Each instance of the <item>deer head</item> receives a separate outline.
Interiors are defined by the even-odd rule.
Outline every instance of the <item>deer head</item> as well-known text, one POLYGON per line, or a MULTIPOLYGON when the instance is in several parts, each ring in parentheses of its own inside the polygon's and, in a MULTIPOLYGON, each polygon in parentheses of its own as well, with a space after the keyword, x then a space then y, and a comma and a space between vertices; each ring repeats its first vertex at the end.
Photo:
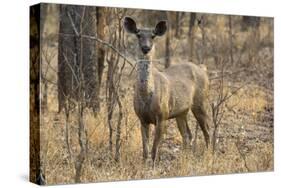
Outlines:
POLYGON ((127 32, 133 34, 135 34, 138 40, 138 43, 143 55, 147 55, 151 50, 153 47, 153 39, 157 36, 163 36, 165 33, 167 29, 167 22, 165 21, 161 21, 157 23, 154 29, 141 29, 137 28, 136 22, 131 18, 129 17, 125 17, 124 22, 124 27, 127 32))

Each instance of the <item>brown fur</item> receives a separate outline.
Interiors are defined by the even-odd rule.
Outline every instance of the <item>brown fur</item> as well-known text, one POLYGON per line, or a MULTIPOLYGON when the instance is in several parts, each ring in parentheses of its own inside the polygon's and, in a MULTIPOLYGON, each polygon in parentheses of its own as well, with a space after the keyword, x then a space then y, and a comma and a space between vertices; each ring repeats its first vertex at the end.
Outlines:
MULTIPOLYGON (((125 28, 132 33, 136 31, 138 36, 140 49, 142 50, 141 59, 137 63, 138 70, 134 98, 134 109, 141 122, 141 128, 143 143, 143 156, 146 160, 148 156, 149 124, 155 124, 155 133, 152 151, 153 166, 155 162, 158 146, 165 131, 165 120, 175 118, 183 140, 184 147, 186 147, 188 143, 192 138, 191 132, 187 123, 187 113, 191 109, 202 130, 204 135, 207 148, 209 143, 208 122, 208 116, 206 110, 206 105, 209 83, 205 65, 198 66, 190 62, 175 64, 166 69, 162 72, 158 71, 153 65, 150 55, 145 49, 149 48, 149 52, 153 47, 151 36, 146 28, 144 35, 141 30, 137 29, 136 25, 132 19, 126 17, 124 24, 125 28)), ((162 28, 165 33, 166 26, 161 22, 161 27, 157 25, 156 27, 158 32, 163 33, 162 28)), ((155 34, 155 29, 149 32, 155 34)))

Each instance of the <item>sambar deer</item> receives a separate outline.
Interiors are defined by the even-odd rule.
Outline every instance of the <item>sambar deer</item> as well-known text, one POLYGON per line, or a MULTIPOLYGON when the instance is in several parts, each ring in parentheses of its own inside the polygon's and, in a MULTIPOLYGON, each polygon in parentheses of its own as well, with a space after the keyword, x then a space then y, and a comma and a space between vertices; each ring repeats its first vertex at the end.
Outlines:
POLYGON ((151 50, 153 49, 153 39, 164 35, 167 29, 167 21, 160 21, 154 29, 138 29, 136 23, 131 17, 125 17, 124 22, 124 27, 127 32, 133 34, 137 37, 140 51, 139 59, 137 63, 137 80, 135 85, 134 102, 134 110, 141 123, 141 129, 143 148, 143 157, 145 161, 148 157, 149 127, 150 123, 155 125, 155 134, 152 149, 152 154, 153 168, 155 165, 155 161, 158 151, 158 147, 165 129, 165 120, 175 118, 183 141, 183 146, 186 147, 188 142, 192 140, 192 136, 187 121, 187 115, 189 110, 191 109, 200 126, 204 136, 207 148, 209 144, 209 137, 208 116, 206 110, 206 103, 209 84, 205 66, 199 66, 189 62, 175 64, 170 66, 162 72, 158 71, 153 65, 153 62, 151 50))

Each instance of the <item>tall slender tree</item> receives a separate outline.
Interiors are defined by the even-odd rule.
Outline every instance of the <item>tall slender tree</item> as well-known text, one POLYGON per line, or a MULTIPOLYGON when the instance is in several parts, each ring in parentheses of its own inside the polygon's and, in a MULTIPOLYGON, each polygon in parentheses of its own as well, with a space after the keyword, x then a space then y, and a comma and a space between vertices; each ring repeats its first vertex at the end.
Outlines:
POLYGON ((83 35, 97 36, 97 18, 96 7, 85 7, 85 12, 82 6, 65 5, 61 5, 60 8, 59 38, 58 57, 58 91, 59 111, 65 107, 66 99, 77 99, 78 95, 78 86, 81 82, 79 74, 79 68, 82 63, 82 65, 84 88, 83 87, 85 102, 87 107, 93 108, 94 112, 99 111, 99 89, 100 91, 98 62, 97 49, 97 44, 93 40, 81 37, 83 35))

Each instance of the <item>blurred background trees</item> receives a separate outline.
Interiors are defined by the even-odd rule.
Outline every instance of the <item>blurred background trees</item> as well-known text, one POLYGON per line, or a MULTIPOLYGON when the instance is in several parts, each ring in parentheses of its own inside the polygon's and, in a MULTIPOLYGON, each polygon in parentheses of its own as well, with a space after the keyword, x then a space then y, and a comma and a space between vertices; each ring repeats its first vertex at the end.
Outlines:
MULTIPOLYGON (((273 90, 273 19, 247 16, 220 15, 214 14, 157 11, 147 10, 64 5, 42 4, 41 25, 40 35, 41 39, 41 93, 42 111, 47 118, 43 120, 46 124, 51 122, 53 130, 60 130, 54 138, 62 138, 62 150, 66 153, 62 163, 72 177, 65 181, 74 182, 86 181, 84 174, 88 173, 85 164, 90 165, 95 162, 96 169, 100 164, 95 161, 101 161, 109 166, 115 164, 122 166, 122 161, 129 158, 128 149, 137 132, 131 133, 139 125, 132 110, 133 82, 135 78, 135 62, 139 50, 134 36, 125 34, 122 23, 125 16, 131 16, 136 20, 139 27, 154 28, 156 23, 160 20, 167 20, 169 24, 169 29, 165 36, 155 39, 155 60, 154 64, 158 69, 163 70, 175 63, 191 61, 197 64, 205 64, 208 68, 208 72, 210 79, 210 112, 215 131, 213 143, 215 153, 221 144, 222 129, 226 128, 225 124, 226 114, 235 111, 234 106, 228 103, 229 99, 238 93, 239 89, 251 84, 255 84, 269 92, 273 90), (95 131, 101 125, 103 133, 95 136, 95 131), (98 139, 106 135, 106 142, 99 144, 98 139), (109 155, 97 154, 98 149, 109 155)), ((42 141, 45 145, 41 148, 48 147, 51 138, 50 133, 43 131, 42 141)), ((48 157, 42 157, 42 173, 45 174, 48 169, 48 157)), ((265 113, 272 113, 272 107, 267 107, 265 113)), ((42 156, 48 156, 48 150, 42 150, 42 156)), ((267 102, 273 105, 273 99, 269 97, 267 102)), ((138 174, 135 168, 129 171, 138 174)))
POLYGON ((78 93, 79 85, 82 81, 84 86, 82 96, 84 99, 87 107, 91 107, 95 113, 99 108, 99 102, 100 78, 99 74, 101 74, 98 61, 97 45, 95 41, 88 39, 81 38, 79 35, 85 34, 86 35, 97 36, 97 19, 98 13, 95 7, 82 7, 76 6, 60 5, 60 12, 58 52, 58 92, 59 112, 65 105, 68 99, 67 103, 71 103, 71 99, 78 99, 78 93))

